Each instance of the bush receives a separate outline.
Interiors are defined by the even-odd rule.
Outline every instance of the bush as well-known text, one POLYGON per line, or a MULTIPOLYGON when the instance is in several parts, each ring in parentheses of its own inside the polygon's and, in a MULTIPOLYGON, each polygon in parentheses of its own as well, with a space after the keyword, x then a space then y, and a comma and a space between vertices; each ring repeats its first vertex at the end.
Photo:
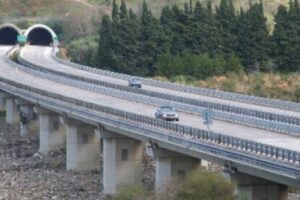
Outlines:
POLYGON ((216 55, 215 57, 212 57, 207 54, 198 54, 200 55, 193 54, 187 51, 184 51, 174 56, 168 50, 166 53, 161 55, 156 64, 157 71, 157 75, 165 76, 169 78, 176 76, 188 76, 193 77, 197 79, 205 79, 214 75, 222 75, 226 72, 234 72, 239 73, 243 72, 243 68, 239 59, 233 55, 232 55, 227 59, 220 55, 216 55))
POLYGON ((299 102, 300 100, 300 86, 298 86, 295 91, 296 102, 299 102))
POLYGON ((234 194, 234 185, 229 182, 222 176, 216 173, 209 172, 204 169, 200 169, 190 172, 185 180, 181 183, 178 189, 177 194, 176 200, 183 200, 181 199, 190 200, 233 200, 236 198, 234 194))
POLYGON ((98 38, 95 36, 88 36, 90 37, 85 37, 79 40, 74 41, 72 42, 67 46, 68 54, 72 59, 72 61, 78 63, 91 66, 96 66, 96 62, 97 48, 98 38))
POLYGON ((118 194, 111 199, 116 200, 146 200, 146 199, 150 200, 150 196, 148 191, 147 191, 141 186, 131 186, 126 188, 125 188, 118 193, 118 194))

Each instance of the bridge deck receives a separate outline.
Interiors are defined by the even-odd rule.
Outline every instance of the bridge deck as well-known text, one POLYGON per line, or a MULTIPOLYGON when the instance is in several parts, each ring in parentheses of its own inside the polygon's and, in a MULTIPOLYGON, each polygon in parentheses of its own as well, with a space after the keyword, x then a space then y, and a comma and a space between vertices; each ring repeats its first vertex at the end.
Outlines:
MULTIPOLYGON (((46 68, 48 68, 63 72, 70 73, 68 74, 78 75, 93 79, 105 81, 122 85, 126 86, 129 83, 125 80, 123 80, 98 74, 96 74, 81 70, 59 63, 52 58, 51 53, 53 49, 50 47, 31 46, 27 46, 23 48, 21 53, 21 57, 26 60, 33 63, 39 60, 39 64, 46 68)), ((284 109, 268 107, 235 101, 225 100, 218 98, 205 96, 183 92, 176 91, 176 90, 160 88, 144 84, 143 89, 151 91, 158 92, 180 96, 201 100, 218 103, 250 109, 256 109, 262 111, 269 112, 296 117, 300 117, 300 113, 296 111, 284 110, 284 109)))
MULTIPOLYGON (((12 80, 33 86, 44 90, 49 91, 70 97, 77 98, 89 102, 115 108, 126 111, 132 112, 143 115, 153 117, 157 107, 155 106, 128 101, 121 99, 104 95, 97 93, 84 90, 78 88, 60 84, 56 82, 33 76, 8 65, 4 59, 5 52, 10 48, 8 47, 0 47, 1 58, 0 61, 1 64, 0 69, 1 73, 0 76, 12 80)), ((299 147, 300 138, 276 133, 251 127, 244 126, 221 121, 215 121, 211 128, 213 131, 228 135, 234 136, 264 143, 293 150, 300 151, 300 145, 299 147)), ((202 119, 198 116, 184 113, 180 113, 180 119, 179 123, 184 125, 202 129, 207 129, 205 125, 203 125, 202 119)))

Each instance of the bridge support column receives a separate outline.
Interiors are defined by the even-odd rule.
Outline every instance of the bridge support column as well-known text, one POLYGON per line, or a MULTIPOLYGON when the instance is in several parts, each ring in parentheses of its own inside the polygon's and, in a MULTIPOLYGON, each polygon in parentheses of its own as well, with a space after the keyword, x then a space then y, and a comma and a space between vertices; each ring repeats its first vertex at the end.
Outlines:
POLYGON ((164 189, 164 185, 168 183, 172 177, 178 176, 183 179, 188 172, 189 171, 195 169, 201 166, 201 160, 184 155, 174 152, 160 148, 152 148, 153 150, 153 154, 156 160, 156 166, 155 185, 156 191, 161 191, 164 189))
POLYGON ((60 119, 59 114, 43 109, 39 108, 38 110, 39 118, 39 123, 40 131, 39 135, 40 141, 40 147, 39 152, 43 154, 47 154, 50 153, 48 152, 57 148, 61 148, 65 146, 66 138, 66 134, 65 127, 62 126, 61 123, 60 119))
POLYGON ((11 125, 15 123, 17 120, 18 119, 17 108, 15 101, 15 98, 11 96, 7 97, 6 98, 6 122, 7 124, 11 124, 11 125))
POLYGON ((5 102, 5 93, 4 92, 0 92, 0 111, 4 111, 6 109, 5 102))
POLYGON ((141 184, 142 177, 141 169, 142 171, 143 147, 142 142, 114 133, 105 131, 101 131, 101 136, 103 140, 103 191, 105 195, 113 195, 121 189, 127 186, 141 184))
POLYGON ((20 135, 23 136, 28 134, 30 122, 32 121, 33 117, 33 105, 31 103, 21 99, 16 99, 15 101, 18 106, 20 106, 20 116, 19 114, 20 122, 20 135))
POLYGON ((250 175, 249 175, 239 172, 232 174, 225 170, 222 174, 237 184, 236 192, 240 199, 251 200, 287 200, 288 198, 288 187, 284 185, 263 179, 250 175))
POLYGON ((66 166, 67 170, 75 170, 79 171, 84 170, 92 170, 100 168, 100 140, 98 136, 97 138, 96 132, 94 127, 90 125, 75 121, 68 120, 67 131, 67 162, 66 166))

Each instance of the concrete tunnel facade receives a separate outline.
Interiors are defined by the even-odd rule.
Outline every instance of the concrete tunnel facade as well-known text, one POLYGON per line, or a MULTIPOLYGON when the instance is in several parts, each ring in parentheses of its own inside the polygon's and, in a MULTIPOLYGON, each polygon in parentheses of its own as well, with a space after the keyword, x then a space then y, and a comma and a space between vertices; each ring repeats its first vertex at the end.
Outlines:
POLYGON ((55 42, 57 42, 57 36, 55 32, 49 27, 45 25, 41 24, 37 24, 30 27, 30 28, 26 30, 24 35, 28 38, 27 39, 28 44, 33 45, 49 46, 55 42))
POLYGON ((18 35, 22 34, 21 31, 18 27, 13 24, 5 24, 0 26, 0 45, 15 45, 17 43, 17 39, 18 35))

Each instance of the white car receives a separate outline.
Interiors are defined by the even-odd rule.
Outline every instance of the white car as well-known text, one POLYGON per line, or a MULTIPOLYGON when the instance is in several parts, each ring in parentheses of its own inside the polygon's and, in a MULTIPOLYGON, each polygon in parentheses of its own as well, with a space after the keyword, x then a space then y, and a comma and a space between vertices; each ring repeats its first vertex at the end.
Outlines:
POLYGON ((142 86, 141 80, 137 78, 132 78, 128 80, 128 86, 130 87, 137 88, 141 88, 142 86))
POLYGON ((155 117, 160 119, 176 121, 179 121, 179 117, 174 107, 170 106, 161 106, 155 113, 155 117))

